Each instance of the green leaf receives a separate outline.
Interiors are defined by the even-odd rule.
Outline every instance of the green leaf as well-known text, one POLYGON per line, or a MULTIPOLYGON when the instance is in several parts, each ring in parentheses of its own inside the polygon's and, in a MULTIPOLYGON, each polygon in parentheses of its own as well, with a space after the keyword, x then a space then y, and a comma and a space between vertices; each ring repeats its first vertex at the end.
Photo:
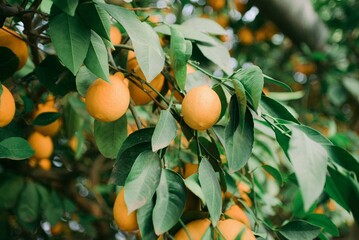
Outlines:
POLYGON ((146 22, 141 22, 138 18, 134 12, 118 6, 107 4, 98 3, 99 6, 105 10, 124 27, 128 34, 132 42, 136 55, 140 67, 144 74, 147 81, 150 82, 162 71, 164 64, 165 57, 164 56, 163 50, 160 44, 158 35, 154 31, 146 22))
POLYGON ((1 181, 0 188, 0 209, 9 209, 14 207, 19 196, 23 189, 24 183, 24 178, 21 176, 14 175, 10 175, 1 181))
POLYGON ((251 104, 256 112, 258 108, 261 98, 264 81, 263 73, 262 72, 260 68, 256 66, 251 66, 251 67, 239 69, 233 76, 234 79, 241 81, 249 97, 248 100, 251 104))
POLYGON ((53 44, 57 54, 59 58, 70 71, 75 75, 76 75, 86 56, 90 43, 90 38, 91 32, 90 30, 77 15, 72 17, 64 13, 57 13, 58 9, 53 6, 51 12, 51 16, 49 20, 49 33, 53 44))
POLYGON ((119 152, 115 163, 112 171, 112 175, 110 181, 110 183, 116 184, 122 186, 124 186, 127 177, 138 155, 144 151, 151 150, 151 139, 155 128, 145 128, 136 131, 129 135, 123 143, 119 152))
POLYGON ((108 55, 106 47, 104 43, 99 35, 93 31, 91 31, 90 45, 88 50, 87 55, 84 61, 84 63, 89 70, 93 73, 100 78, 104 80, 109 81, 108 55))
POLYGON ((5 158, 13 160, 21 160, 29 158, 34 155, 34 151, 31 147, 29 143, 25 139, 18 137, 10 137, 0 142, 0 159, 5 158))
POLYGON ((42 213, 47 221, 49 221, 52 226, 58 222, 59 222, 64 213, 65 213, 62 204, 60 197, 54 189, 50 191, 41 185, 36 185, 37 191, 40 197, 40 207, 42 211, 42 213))
POLYGON ((193 18, 191 18, 182 23, 182 26, 187 26, 193 28, 194 28, 198 31, 211 34, 220 35, 226 35, 227 33, 223 27, 221 26, 216 22, 210 19, 195 17, 193 18))
MULTIPOLYGON (((8 48, 1 46, 0 47, 0 73, 1 71, 0 77, 0 81, 3 80, 5 80, 10 77, 16 72, 19 65, 19 60, 17 56, 8 48)), ((1 88, 0 90, 0 97, 1 95, 1 88)))
POLYGON ((290 86, 289 86, 285 83, 275 79, 271 77, 264 74, 263 73, 264 80, 266 80, 274 84, 278 85, 287 90, 291 92, 292 90, 290 86))
POLYGON ((153 199, 150 199, 150 200, 146 202, 147 203, 137 210, 137 220, 141 234, 143 240, 150 240, 157 239, 157 236, 154 230, 154 226, 153 224, 152 217, 153 209, 155 205, 153 199))
POLYGON ((298 120, 280 103, 275 100, 270 98, 263 95, 262 94, 261 101, 261 106, 270 116, 287 120, 299 124, 298 120))
POLYGON ((337 237, 338 235, 339 237, 339 231, 335 224, 332 222, 330 218, 325 215, 321 214, 308 214, 305 218, 305 220, 309 222, 310 224, 323 228, 325 232, 327 232, 333 236, 337 237))
POLYGON ((243 85, 240 81, 236 81, 235 78, 232 82, 235 90, 235 94, 238 102, 239 112, 239 117, 238 115, 239 123, 239 128, 241 133, 243 132, 245 121, 245 115, 247 107, 247 100, 244 86, 243 85))
POLYGON ((279 231, 283 236, 290 240, 314 239, 315 238, 320 234, 321 230, 319 227, 312 225, 309 223, 305 221, 299 220, 293 220, 295 221, 291 221, 280 228, 279 231))
POLYGON ((200 198, 204 205, 206 202, 205 203, 205 198, 199 181, 199 177, 198 173, 196 173, 191 175, 184 180, 184 182, 187 188, 198 197, 200 198))
POLYGON ((17 205, 16 214, 21 223, 29 223, 37 221, 40 215, 40 199, 36 189, 36 185, 34 182, 30 181, 26 183, 26 184, 20 195, 18 204, 17 205))
POLYGON ((158 236, 159 235, 169 230, 177 223, 181 216, 185 206, 185 202, 186 196, 185 187, 181 176, 174 172, 170 170, 166 169, 162 169, 160 181, 159 185, 156 191, 156 202, 155 206, 153 210, 153 220, 155 232, 158 236))
POLYGON ((274 178, 280 186, 283 184, 283 178, 279 170, 269 165, 264 165, 262 166, 264 170, 274 177, 274 178))
POLYGON ((44 112, 40 114, 33 120, 33 125, 38 126, 44 126, 49 124, 53 122, 61 117, 61 113, 57 112, 44 112))
POLYGON ((127 136, 127 119, 126 114, 119 119, 115 121, 111 122, 103 122, 95 120, 94 125, 94 134, 95 140, 99 150, 105 157, 110 158, 116 158, 117 155, 120 149, 122 144, 127 136))
POLYGON ((233 69, 229 66, 231 66, 230 61, 230 55, 227 48, 223 45, 219 43, 217 43, 214 45, 205 44, 201 43, 197 43, 197 45, 199 49, 206 58, 211 61, 217 65, 228 75, 233 74, 233 69))
POLYGON ((56 56, 52 55, 48 55, 35 69, 35 73, 42 84, 54 94, 63 96, 67 94, 68 92, 76 90, 75 79, 74 75, 66 68, 61 64, 56 56))
MULTIPOLYGON (((324 147, 327 145, 332 145, 332 144, 329 139, 328 139, 324 136, 318 131, 314 129, 307 126, 294 124, 291 123, 289 124, 284 125, 290 129, 295 128, 301 131, 314 141, 320 144, 324 147)), ((280 123, 283 120, 279 120, 280 123)))
POLYGON ((81 66, 76 76, 76 88, 78 92, 81 96, 85 97, 88 89, 90 86, 98 77, 91 72, 86 66, 81 66))
POLYGON ((176 121, 172 115, 169 110, 161 110, 159 120, 155 128, 152 138, 152 151, 154 152, 165 147, 167 147, 176 136, 178 128, 176 122, 176 121))
POLYGON ((150 151, 144 151, 137 157, 126 180, 125 185, 125 201, 127 205, 129 214, 135 210, 141 207, 151 200, 156 190, 160 180, 161 172, 161 161, 157 153, 150 151))
POLYGON ((180 89, 183 90, 185 89, 186 80, 187 72, 187 62, 191 55, 192 51, 192 47, 191 43, 187 44, 186 40, 184 38, 183 34, 174 27, 172 25, 171 30, 170 55, 171 65, 174 70, 174 73, 176 81, 180 89), (191 54, 187 55, 188 51, 191 54), (187 45, 188 47, 190 49, 187 49, 187 45))
POLYGON ((71 16, 74 16, 75 12, 79 2, 79 0, 52 0, 55 5, 64 12, 71 16))
POLYGON ((245 122, 242 133, 239 124, 239 118, 238 120, 239 112, 239 108, 237 100, 235 96, 232 96, 230 104, 230 119, 225 129, 225 149, 230 174, 231 173, 235 172, 242 168, 247 162, 251 155, 254 141, 254 124, 252 116, 248 108, 245 115, 245 122))
POLYGON ((338 189, 336 184, 332 176, 327 175, 326 180, 325 187, 324 189, 326 193, 342 207, 347 211, 348 211, 349 213, 350 209, 344 197, 345 194, 342 194, 340 190, 338 189))
POLYGON ((288 155, 293 166, 295 174, 298 180, 299 185, 302 195, 304 203, 304 208, 306 212, 322 192, 324 187, 326 176, 327 163, 328 157, 327 153, 323 147, 318 143, 309 138, 306 134, 295 128, 292 128, 292 134, 289 143, 288 155))
POLYGON ((216 226, 218 221, 219 221, 222 210, 222 206, 221 189, 216 175, 213 168, 209 162, 206 158, 202 158, 199 167, 199 180, 203 194, 209 213, 211 217, 212 226, 216 226))
POLYGON ((110 17, 108 13, 97 5, 93 3, 89 2, 83 2, 85 3, 80 3, 78 10, 81 17, 88 26, 97 33, 101 37, 110 41, 110 25, 111 27, 110 17))
POLYGON ((359 163, 357 159, 356 159, 349 153, 345 150, 337 146, 333 145, 326 145, 325 147, 328 153, 329 157, 341 166, 345 168, 346 170, 351 171, 355 173, 357 179, 359 179, 359 163))
POLYGON ((217 94, 219 96, 221 103, 221 111, 220 115, 219 120, 226 114, 227 110, 227 106, 228 106, 226 94, 224 91, 222 86, 221 85, 217 85, 212 88, 217 94))

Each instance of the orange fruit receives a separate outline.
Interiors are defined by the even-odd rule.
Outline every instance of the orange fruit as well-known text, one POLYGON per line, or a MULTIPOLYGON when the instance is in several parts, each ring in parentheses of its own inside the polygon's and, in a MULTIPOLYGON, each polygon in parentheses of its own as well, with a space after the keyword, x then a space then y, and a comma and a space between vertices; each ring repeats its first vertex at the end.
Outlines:
MULTIPOLYGON (((201 240, 206 231, 210 225, 211 223, 209 219, 198 219, 200 220, 195 220, 187 224, 186 225, 188 231, 191 236, 191 239, 194 240, 201 240)), ((187 234, 184 228, 182 228, 175 234, 174 239, 179 240, 188 240, 190 239, 187 234)))
POLYGON ((220 99, 215 91, 206 85, 196 87, 192 88, 185 96, 182 103, 182 113, 184 121, 192 128, 196 130, 205 130, 211 127, 215 124, 219 117, 221 112, 221 104, 220 99))
POLYGON ((185 164, 183 179, 184 178, 186 178, 193 174, 198 172, 198 164, 188 163, 185 164))
POLYGON ((229 16, 226 14, 218 14, 215 20, 218 24, 224 28, 228 27, 229 25, 229 16))
POLYGON ((211 6, 213 9, 213 10, 217 11, 222 9, 225 6, 226 2, 225 0, 207 0, 207 4, 211 6))
POLYGON ((111 26, 110 29, 110 36, 111 42, 113 45, 117 45, 121 44, 122 36, 121 32, 120 31, 117 27, 113 26, 111 26))
MULTIPOLYGON (((56 120, 49 124, 42 126, 35 125, 34 127, 36 131, 46 136, 53 136, 57 134, 60 129, 62 125, 61 119, 56 119, 56 120)), ((58 110, 55 106, 54 96, 50 95, 48 96, 46 104, 38 104, 36 111, 34 113, 34 119, 39 115, 46 112, 58 112, 58 110)))
POLYGON ((88 90, 86 94, 86 108, 90 115, 96 119, 100 121, 107 122, 111 122, 116 120, 123 116, 126 112, 128 108, 130 101, 130 94, 128 89, 123 79, 118 76, 110 75, 110 83, 103 80, 99 78, 92 83, 88 90))
POLYGON ((223 213, 233 219, 243 223, 250 229, 251 229, 251 227, 249 219, 245 212, 237 205, 232 205, 228 210, 223 213))
MULTIPOLYGON (((152 101, 152 98, 155 98, 159 95, 158 94, 145 84, 141 83, 142 82, 136 79, 132 79, 134 80, 129 82, 129 89, 131 97, 136 105, 144 105, 152 101), (149 94, 153 97, 151 98, 148 94, 149 94), (143 87, 138 87, 141 86, 143 87)), ((162 74, 158 74, 149 84, 155 89, 159 92, 160 92, 163 86, 164 82, 164 77, 162 74)), ((137 66, 133 68, 134 73, 143 80, 146 81, 146 79, 142 71, 138 65, 137 66)))
POLYGON ((19 59, 18 70, 22 68, 26 63, 28 58, 28 50, 26 42, 22 38, 19 34, 12 30, 4 26, 4 27, 0 28, 0 47, 5 47, 10 49, 18 58, 19 59))
POLYGON ((243 0, 235 0, 235 4, 237 11, 239 11, 242 15, 246 10, 246 5, 243 0))
POLYGON ((240 42, 244 45, 251 45, 254 41, 254 35, 252 31, 248 28, 246 27, 244 27, 240 29, 237 34, 240 42))
POLYGON ((0 127, 3 127, 7 125, 11 122, 14 117, 15 113, 15 103, 14 98, 10 91, 9 92, 8 88, 3 85, 1 85, 3 90, 0 96, 0 127))
POLYGON ((124 188, 122 188, 116 198, 113 209, 113 213, 114 219, 116 223, 120 230, 125 231, 134 231, 138 229, 137 218, 137 212, 135 211, 130 214, 128 214, 128 210, 124 197, 124 188))
POLYGON ((59 222, 57 223, 51 227, 51 233, 53 236, 58 235, 61 233, 62 233, 63 229, 63 226, 62 222, 59 222))
POLYGON ((252 201, 248 195, 251 191, 250 187, 245 183, 244 182, 240 182, 237 184, 237 188, 240 194, 240 197, 248 207, 251 207, 253 203, 252 202, 252 201))
POLYGON ((128 51, 127 62, 127 69, 128 71, 132 71, 137 65, 138 67, 138 62, 136 58, 136 55, 134 51, 128 51))
POLYGON ((237 236, 241 233, 242 233, 241 238, 241 240, 256 240, 256 238, 253 234, 251 230, 250 230, 242 223, 238 221, 231 219, 228 219, 224 220, 220 220, 217 225, 218 228, 221 232, 226 240, 235 240, 237 236))
POLYGON ((40 159, 38 162, 39 167, 44 170, 47 171, 49 171, 51 169, 52 163, 51 165, 51 160, 47 158, 42 158, 44 159, 40 159))
POLYGON ((78 144, 78 140, 76 136, 72 136, 69 141, 69 143, 68 141, 69 146, 73 152, 76 152, 77 150, 78 144))
POLYGON ((53 147, 53 142, 51 138, 52 137, 42 135, 41 133, 35 131, 29 136, 28 141, 32 148, 34 149, 35 153, 33 156, 35 158, 39 160, 40 159, 49 158, 51 155, 53 151, 54 145, 53 147))

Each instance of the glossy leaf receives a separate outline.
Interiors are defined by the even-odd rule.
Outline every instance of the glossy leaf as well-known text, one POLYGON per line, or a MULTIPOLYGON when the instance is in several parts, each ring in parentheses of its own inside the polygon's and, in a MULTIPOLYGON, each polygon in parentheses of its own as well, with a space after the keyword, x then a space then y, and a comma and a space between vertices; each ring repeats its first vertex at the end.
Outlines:
POLYGON ((192 51, 192 46, 188 40, 189 44, 187 44, 187 40, 185 40, 183 34, 174 27, 171 27, 171 34, 170 51, 170 55, 171 65, 174 70, 174 73, 176 81, 180 89, 183 90, 185 89, 186 80, 187 72, 187 62, 191 55, 192 51), (188 56, 187 53, 191 53, 188 56), (191 48, 189 49, 186 48, 191 48))
POLYGON ((141 207, 151 200, 156 190, 160 180, 161 172, 161 161, 157 153, 150 151, 144 151, 137 157, 126 180, 125 185, 125 201, 127 205, 129 214, 133 211, 141 207))
POLYGON ((119 152, 117 156, 116 161, 113 168, 110 183, 116 184, 122 186, 124 186, 127 177, 138 155, 143 152, 147 150, 151 150, 151 139, 155 128, 143 128, 145 129, 138 130, 129 135, 123 143, 119 152))
POLYGON ((119 119, 113 122, 102 122, 95 119, 94 126, 94 134, 95 140, 99 150, 105 157, 110 158, 116 158, 117 155, 123 143, 127 136, 127 121, 126 114, 119 119))
POLYGON ((288 155, 293 166, 296 176, 298 180, 299 186, 302 193, 304 204, 304 209, 307 211, 314 202, 319 196, 322 192, 325 184, 327 164, 328 156, 324 148, 319 144, 308 137, 302 132, 296 128, 292 128, 292 134, 289 143, 288 155))
POLYGON ((258 108, 261 98, 264 81, 263 74, 260 68, 256 66, 251 66, 251 67, 239 69, 233 76, 233 78, 240 81, 243 85, 249 97, 248 100, 251 104, 256 112, 258 108))
POLYGON ((42 126, 48 125, 49 124, 53 122, 61 117, 61 113, 57 112, 44 112, 40 114, 33 120, 33 125, 42 126))
POLYGON ((222 210, 222 204, 221 189, 216 175, 213 168, 209 162, 206 158, 202 158, 199 167, 199 180, 205 201, 211 218, 212 226, 216 226, 218 221, 219 221, 222 210))
POLYGON ((80 3, 78 10, 81 17, 88 26, 97 33, 101 37, 110 41, 110 24, 111 26, 110 18, 109 14, 104 10, 97 5, 93 3, 87 2, 83 2, 85 3, 80 3))
POLYGON ((225 129, 225 148, 228 165, 230 173, 236 172, 244 166, 247 162, 251 155, 254 141, 254 125, 252 116, 249 110, 247 109, 245 117, 245 122, 244 127, 242 133, 239 124, 239 108, 238 103, 236 97, 232 97, 230 104, 230 119, 225 129))
POLYGON ((319 227, 312 225, 309 223, 305 221, 299 220, 295 220, 286 224, 279 229, 279 231, 282 235, 288 239, 293 240, 313 239, 315 238, 320 234, 321 230, 319 227))
POLYGON ((227 33, 223 27, 216 22, 210 19, 205 18, 193 17, 195 18, 191 18, 182 23, 182 26, 188 26, 192 28, 194 28, 198 31, 200 31, 206 33, 218 35, 226 35, 227 33))
POLYGON ((0 142, 0 159, 3 158, 14 160, 21 160, 29 158, 34 155, 34 151, 30 145, 25 139, 18 137, 10 137, 0 142))
POLYGON ((153 218, 154 228, 157 235, 159 235, 169 230, 177 223, 181 216, 184 209, 186 196, 185 186, 181 177, 176 173, 170 170, 162 169, 162 171, 159 185, 156 191, 156 203, 153 212, 153 218))
POLYGON ((55 5, 64 12, 71 16, 74 16, 75 12, 79 2, 79 0, 52 0, 55 5))
POLYGON ((305 220, 309 222, 310 224, 323 228, 325 232, 327 232, 333 236, 337 237, 338 235, 339 237, 339 231, 335 224, 330 220, 330 218, 323 214, 310 214, 305 217, 305 220))
POLYGON ((158 150, 168 146, 176 136, 178 128, 176 122, 176 121, 172 115, 169 110, 161 110, 160 115, 159 121, 156 125, 152 138, 151 142, 152 144, 152 151, 154 152, 158 150))
POLYGON ((162 71, 164 64, 165 57, 161 46, 159 40, 158 36, 150 26, 145 22, 141 22, 138 18, 134 12, 118 6, 107 4, 98 3, 99 6, 105 10, 124 27, 128 34, 132 42, 136 55, 139 65, 145 76, 147 81, 150 82, 162 71))
POLYGON ((146 202, 147 203, 137 210, 137 219, 142 238, 144 240, 149 240, 156 239, 157 237, 156 233, 154 231, 154 227, 152 219, 152 215, 154 206, 155 205, 153 199, 150 199, 150 200, 146 202))
POLYGON ((91 31, 90 45, 87 54, 86 59, 85 57, 84 63, 89 70, 93 73, 100 78, 104 80, 109 81, 108 55, 106 47, 104 43, 99 35, 93 31, 91 31))
POLYGON ((85 97, 88 89, 90 86, 98 77, 91 72, 86 66, 81 66, 77 75, 76 76, 76 88, 78 92, 81 96, 85 97))
POLYGON ((90 42, 90 30, 83 22, 80 17, 76 15, 72 17, 64 13, 57 13, 58 9, 53 6, 51 12, 51 16, 49 20, 49 33, 53 44, 57 54, 59 58, 70 71, 75 75, 76 75, 86 56, 90 42))

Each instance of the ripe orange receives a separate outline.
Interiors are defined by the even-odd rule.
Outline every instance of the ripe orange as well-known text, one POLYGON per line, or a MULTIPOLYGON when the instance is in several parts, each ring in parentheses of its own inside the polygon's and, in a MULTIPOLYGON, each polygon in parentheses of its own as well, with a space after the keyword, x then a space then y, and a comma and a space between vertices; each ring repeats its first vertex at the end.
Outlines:
POLYGON ((193 174, 198 172, 198 164, 188 163, 185 164, 183 179, 184 178, 186 178, 193 174))
POLYGON ((3 47, 9 48, 18 58, 19 59, 18 70, 22 68, 26 63, 28 58, 28 50, 26 42, 23 40, 21 36, 14 31, 4 26, 4 27, 0 28, 0 46, 3 47))
MULTIPOLYGON (((191 236, 191 239, 194 240, 201 240, 206 231, 210 225, 211 223, 209 219, 198 219, 200 220, 195 220, 187 224, 186 225, 188 231, 191 236)), ((184 228, 181 228, 175 235, 174 239, 179 240, 188 240, 190 239, 187 234, 184 228)))
POLYGON ((120 230, 125 231, 134 231, 138 229, 137 218, 137 212, 135 211, 130 214, 128 214, 128 209, 125 202, 124 195, 124 188, 122 188, 116 198, 113 208, 113 213, 114 219, 116 223, 120 230))
POLYGON ((138 67, 138 62, 136 58, 136 55, 134 51, 128 51, 127 60, 127 69, 128 71, 132 71, 137 65, 138 67))
POLYGON ((55 236, 60 234, 60 232, 61 234, 63 230, 63 226, 62 222, 59 222, 57 223, 51 227, 51 234, 55 236))
POLYGON ((51 160, 47 158, 42 158, 44 159, 40 159, 38 162, 39 167, 44 170, 47 171, 49 171, 51 169, 52 163, 51 165, 51 160))
POLYGON ((226 215, 227 215, 231 218, 238 221, 244 223, 250 230, 251 228, 251 227, 249 219, 245 212, 237 205, 232 205, 228 210, 223 213, 226 215))
POLYGON ((240 29, 237 34, 240 42, 244 45, 251 45, 254 41, 254 35, 252 31, 248 28, 246 27, 244 27, 240 29))
POLYGON ((211 127, 215 124, 219 117, 221 112, 221 104, 220 99, 215 91, 208 86, 204 85, 192 88, 185 96, 182 103, 182 114, 185 122, 192 128, 196 130, 205 130, 211 127))
MULTIPOLYGON (((131 97, 136 105, 143 105, 147 104, 153 100, 151 99, 156 97, 159 95, 148 86, 144 84, 140 81, 136 79, 133 79, 137 84, 131 81, 129 83, 129 89, 131 97), (148 95, 148 92, 152 97, 152 98, 148 95), (141 87, 137 86, 139 85, 143 87, 141 87)), ((162 74, 158 74, 150 83, 151 86, 159 92, 160 92, 163 86, 164 82, 164 77, 162 74)), ((138 65, 137 66, 133 68, 134 73, 143 80, 146 81, 146 79, 142 71, 138 65)))
POLYGON ((207 4, 211 6, 213 9, 213 10, 217 11, 222 9, 225 5, 226 1, 224 0, 207 0, 207 4))
POLYGON ((130 94, 128 89, 126 85, 123 80, 119 76, 110 75, 110 83, 103 80, 99 78, 92 83, 88 90, 86 94, 86 108, 90 115, 96 119, 100 121, 107 122, 111 122, 116 120, 123 116, 126 112, 128 108, 130 100, 130 94))
POLYGON ((52 137, 42 135, 41 133, 35 131, 29 136, 28 141, 31 146, 35 151, 35 155, 34 153, 33 157, 39 160, 41 159, 48 158, 50 157, 53 151, 53 142, 51 138, 52 137))
MULTIPOLYGON (((57 134, 60 129, 62 125, 62 123, 61 119, 56 119, 56 120, 49 124, 48 125, 40 126, 37 125, 34 127, 36 131, 46 136, 53 136, 57 134)), ((55 106, 55 100, 53 96, 49 95, 45 104, 38 104, 36 111, 34 113, 34 119, 39 115, 42 113, 49 112, 58 112, 58 110, 55 106)))
POLYGON ((239 11, 242 15, 246 10, 246 5, 243 0, 235 0, 235 4, 237 11, 239 11))
POLYGON ((3 127, 7 125, 11 122, 14 117, 15 113, 15 103, 14 98, 10 91, 3 85, 1 85, 3 90, 1 95, 0 96, 0 127, 3 127))
POLYGON ((77 150, 78 144, 78 140, 76 136, 72 136, 69 141, 69 143, 68 141, 69 146, 73 152, 76 152, 77 150))
POLYGON ((110 29, 110 38, 113 45, 118 45, 120 44, 122 39, 122 35, 118 28, 114 26, 111 26, 110 29))
POLYGON ((240 182, 237 184, 237 188, 240 194, 240 197, 245 203, 248 207, 251 207, 253 203, 252 202, 252 201, 248 195, 251 191, 250 187, 245 183, 244 182, 240 182))
POLYGON ((225 220, 221 220, 219 221, 217 226, 225 238, 227 240, 235 240, 238 235, 243 231, 242 235, 241 240, 256 240, 256 238, 253 234, 251 230, 250 230, 242 223, 238 221, 231 219, 227 219, 225 220))

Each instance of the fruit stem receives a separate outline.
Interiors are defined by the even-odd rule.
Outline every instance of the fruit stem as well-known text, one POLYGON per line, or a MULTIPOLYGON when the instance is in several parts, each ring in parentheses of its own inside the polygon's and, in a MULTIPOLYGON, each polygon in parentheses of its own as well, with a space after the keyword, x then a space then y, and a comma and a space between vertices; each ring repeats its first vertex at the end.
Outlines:
POLYGON ((131 101, 129 105, 129 109, 130 109, 132 115, 133 115, 136 125, 138 129, 142 129, 142 124, 138 116, 136 110, 135 112, 134 105, 132 99, 131 100, 131 101))

